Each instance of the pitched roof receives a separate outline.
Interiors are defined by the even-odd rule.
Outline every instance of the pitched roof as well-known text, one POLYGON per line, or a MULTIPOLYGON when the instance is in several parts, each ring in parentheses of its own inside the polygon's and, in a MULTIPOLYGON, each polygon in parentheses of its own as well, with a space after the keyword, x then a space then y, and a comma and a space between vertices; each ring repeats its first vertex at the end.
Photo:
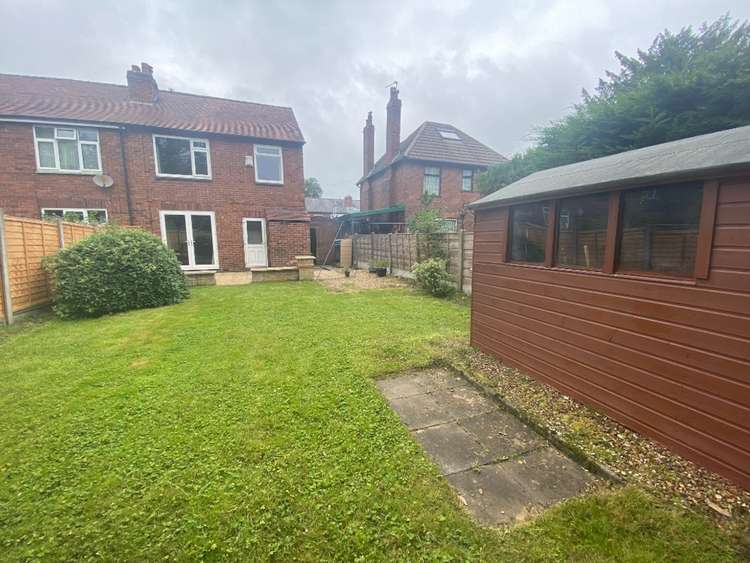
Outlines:
POLYGON ((317 198, 305 197, 305 209, 311 213, 336 214, 341 214, 355 212, 359 210, 360 206, 359 200, 353 200, 351 208, 344 205, 344 198, 317 198))
POLYGON ((371 171, 359 180, 358 184, 371 177, 383 171, 390 165, 402 159, 409 159, 460 164, 476 166, 489 166, 503 162, 508 159, 452 125, 426 121, 400 143, 398 153, 389 161, 384 155, 376 162, 371 171), (455 136, 459 139, 444 138, 441 132, 445 133, 450 137, 455 136))
POLYGON ((0 74, 0 116, 7 117, 57 119, 135 125, 209 133, 242 136, 303 143, 304 138, 291 108, 160 90, 158 99, 154 104, 130 101, 127 86, 65 79, 0 74))
POLYGON ((747 167, 750 163, 750 125, 713 133, 691 137, 536 172, 492 193, 473 203, 469 207, 479 207, 512 200, 569 191, 585 191, 626 183, 677 180, 720 169, 747 167))

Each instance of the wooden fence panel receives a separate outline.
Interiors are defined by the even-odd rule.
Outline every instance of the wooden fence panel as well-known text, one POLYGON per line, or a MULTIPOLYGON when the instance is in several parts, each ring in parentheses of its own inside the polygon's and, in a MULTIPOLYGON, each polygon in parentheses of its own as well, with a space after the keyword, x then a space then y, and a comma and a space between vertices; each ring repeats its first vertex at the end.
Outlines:
MULTIPOLYGON (((369 267, 376 261, 382 260, 390 265, 392 275, 411 277, 411 267, 425 257, 427 241, 424 236, 408 233, 395 233, 391 234, 375 234, 353 235, 352 240, 355 267, 369 267)), ((449 275, 457 285, 461 283, 464 292, 471 294, 473 243, 474 238, 473 233, 466 232, 462 233, 446 233, 435 235, 431 242, 439 248, 447 258, 449 275)))
MULTIPOLYGON (((18 312, 49 303, 52 298, 49 278, 43 267, 43 259, 59 250, 63 244, 69 245, 95 232, 96 228, 92 226, 72 223, 62 223, 62 229, 59 224, 38 220, 5 216, 4 221, 4 233, 7 256, 8 282, 13 313, 18 312), (63 241, 59 238, 62 231, 63 241)), ((0 295, 0 304, 4 307, 0 311, 4 314, 5 301, 0 295)))

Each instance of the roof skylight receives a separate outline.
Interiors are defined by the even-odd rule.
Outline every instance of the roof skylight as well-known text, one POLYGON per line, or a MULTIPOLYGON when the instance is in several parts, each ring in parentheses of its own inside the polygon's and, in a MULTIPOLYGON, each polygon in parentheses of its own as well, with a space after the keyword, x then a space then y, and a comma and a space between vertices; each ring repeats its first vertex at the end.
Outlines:
POLYGON ((461 140, 459 136, 454 132, 453 131, 439 130, 439 133, 442 138, 452 140, 461 140))

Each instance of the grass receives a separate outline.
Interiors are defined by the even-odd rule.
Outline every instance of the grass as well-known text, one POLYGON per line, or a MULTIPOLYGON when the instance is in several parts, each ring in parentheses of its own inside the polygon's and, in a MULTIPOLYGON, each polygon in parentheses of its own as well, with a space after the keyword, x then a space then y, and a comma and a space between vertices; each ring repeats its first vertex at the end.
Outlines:
POLYGON ((185 304, 91 320, 34 322, 0 340, 0 558, 8 560, 285 560, 731 561, 734 557, 726 536, 705 519, 661 504, 633 488, 603 493, 564 503, 527 525, 503 532, 479 527, 462 510, 449 487, 377 393, 371 377, 430 363, 441 341, 465 338, 468 328, 468 308, 403 290, 332 294, 316 284, 297 283, 197 289, 185 304))

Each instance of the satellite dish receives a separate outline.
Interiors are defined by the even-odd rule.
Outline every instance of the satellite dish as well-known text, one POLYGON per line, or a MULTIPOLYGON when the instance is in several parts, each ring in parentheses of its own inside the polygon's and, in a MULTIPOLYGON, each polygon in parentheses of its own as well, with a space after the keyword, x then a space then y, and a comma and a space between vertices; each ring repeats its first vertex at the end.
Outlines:
POLYGON ((108 188, 112 186, 114 182, 113 178, 108 175, 93 175, 93 181, 98 187, 103 188, 108 188))

